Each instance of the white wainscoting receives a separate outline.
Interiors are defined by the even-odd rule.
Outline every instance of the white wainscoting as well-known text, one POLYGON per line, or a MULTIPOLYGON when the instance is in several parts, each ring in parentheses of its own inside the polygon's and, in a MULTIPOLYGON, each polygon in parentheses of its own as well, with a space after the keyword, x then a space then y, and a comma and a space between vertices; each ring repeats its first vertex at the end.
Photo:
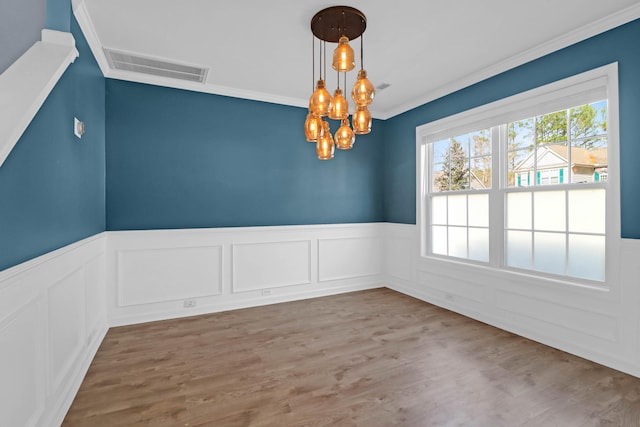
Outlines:
POLYGON ((311 240, 303 240, 301 241, 265 242, 236 244, 232 244, 232 289, 233 293, 267 289, 275 287, 302 285, 311 283, 311 240))
POLYGON ((373 237, 356 237, 323 239, 319 239, 318 256, 318 281, 321 282, 367 276, 378 276, 382 274, 382 240, 377 236, 373 237))
POLYGON ((105 279, 105 234, 99 234, 6 270, 0 272, 0 426, 51 426, 60 425, 107 330, 105 279))
POLYGON ((382 277, 383 223, 325 225, 129 231, 107 232, 107 304, 110 322, 113 326, 173 318, 308 298, 384 286, 382 277))
POLYGON ((620 282, 606 291, 535 278, 527 275, 510 273, 438 259, 419 257, 418 227, 411 225, 385 223, 384 227, 385 283, 390 288, 523 336, 599 363, 640 377, 640 262, 640 240, 621 239, 621 261, 620 282))
POLYGON ((0 426, 55 426, 61 423, 109 326, 113 326, 255 306, 385 286, 412 296, 639 377, 640 372, 640 240, 621 240, 621 282, 609 291, 596 290, 450 262, 420 257, 416 225, 378 223, 361 224, 108 232, 86 239, 0 273, 0 426))
POLYGON ((190 298, 219 295, 221 291, 222 246, 202 246, 200 247, 165 248, 138 250, 122 250, 117 253, 117 282, 118 306, 128 306, 190 298))

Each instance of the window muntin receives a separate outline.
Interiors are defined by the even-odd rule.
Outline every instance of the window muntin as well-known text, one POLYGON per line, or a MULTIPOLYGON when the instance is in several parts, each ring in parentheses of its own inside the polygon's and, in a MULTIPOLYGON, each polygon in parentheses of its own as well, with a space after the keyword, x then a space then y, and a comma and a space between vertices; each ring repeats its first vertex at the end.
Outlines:
POLYGON ((488 194, 473 194, 436 194, 431 199, 431 242, 433 254, 473 260, 483 262, 489 262, 489 211, 488 194))
POLYGON ((448 138, 440 130, 438 143, 427 144, 430 162, 426 169, 442 173, 444 168, 451 171, 453 153, 464 152, 464 160, 469 173, 468 185, 456 186, 449 180, 446 186, 437 186, 438 182, 431 175, 426 197, 430 215, 428 254, 465 259, 494 266, 539 272, 543 274, 600 282, 605 282, 606 212, 608 169, 607 99, 593 100, 593 94, 590 100, 565 109, 553 111, 448 138), (490 229, 488 215, 491 203, 504 212, 504 223, 499 231, 494 224, 490 229), (470 143, 472 135, 493 135, 500 135, 478 153, 470 143), (483 187, 472 187, 474 166, 489 183, 483 187), (477 193, 486 203, 486 209, 471 208, 468 199, 477 193), (481 225, 474 223, 477 212, 488 213, 481 225), (490 239, 504 242, 499 251, 490 248, 490 239), (452 221, 463 212, 467 223, 452 221), (443 209, 456 209, 455 217, 443 213, 443 209), (479 168, 477 159, 481 159, 487 167, 479 168), (454 192, 463 193, 456 196, 467 203, 452 198, 454 192), (492 185, 492 171, 498 176, 492 185))
POLYGON ((492 137, 490 128, 479 130, 436 141, 431 144, 431 167, 432 173, 431 192, 439 192, 456 191, 473 189, 478 190, 491 188, 492 153, 492 137))
POLYGON ((507 160, 517 157, 511 153, 522 152, 528 153, 518 164, 508 161, 509 173, 508 185, 505 191, 505 210, 507 219, 505 225, 504 264, 509 267, 591 280, 601 282, 605 281, 605 258, 606 190, 604 185, 587 190, 568 190, 578 184, 596 184, 602 182, 599 175, 607 171, 607 134, 606 130, 607 100, 599 100, 508 124, 507 160), (544 186, 554 185, 565 190, 541 191, 544 186), (528 187, 531 191, 514 193, 513 187, 528 187), (525 215, 528 221, 518 224, 513 218, 525 215), (530 215, 522 212, 531 210, 530 215))
POLYGON ((543 190, 510 192, 506 192, 505 265, 514 268, 531 270, 601 282, 605 280, 606 192, 605 188, 590 188, 588 189, 567 189, 548 191, 543 190))
POLYGON ((600 100, 562 110, 508 123, 507 128, 508 139, 507 146, 508 172, 507 182, 509 187, 523 187, 572 183, 600 182, 600 175, 607 172, 607 100, 600 100))
POLYGON ((431 250, 433 254, 485 262, 489 262, 489 198, 488 191, 492 185, 492 134, 490 129, 481 129, 432 142, 429 147, 431 163, 430 192, 431 222, 430 226, 431 242, 431 250))

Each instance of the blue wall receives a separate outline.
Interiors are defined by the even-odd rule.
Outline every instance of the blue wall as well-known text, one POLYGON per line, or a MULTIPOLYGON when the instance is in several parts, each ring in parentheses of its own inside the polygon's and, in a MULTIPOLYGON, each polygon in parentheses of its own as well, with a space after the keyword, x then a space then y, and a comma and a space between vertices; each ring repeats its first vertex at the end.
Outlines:
POLYGON ((69 68, 0 169, 0 270, 4 269, 104 230, 370 222, 381 221, 415 223, 415 127, 457 113, 615 61, 619 61, 621 158, 622 237, 640 238, 640 193, 634 185, 640 181, 640 140, 640 76, 640 21, 627 24, 434 101, 383 122, 375 121, 373 134, 359 137, 352 152, 337 152, 334 161, 321 162, 316 159, 313 144, 305 143, 302 131, 305 109, 112 80, 104 80, 65 0, 49 0, 48 22, 59 27, 69 26, 76 39, 81 56, 69 68), (81 141, 70 133, 74 114, 86 122, 87 132, 81 141))
POLYGON ((75 20, 72 20, 71 27, 80 56, 67 70, 0 169, 0 271, 7 268, 105 230, 105 107, 104 79, 75 20), (73 134, 73 119, 75 115, 86 123, 86 133, 80 141, 73 134))
POLYGON ((621 160, 621 204, 622 238, 640 238, 640 192, 637 187, 640 180, 640 118, 640 19, 521 66, 399 115, 385 122, 385 184, 384 217, 387 222, 415 223, 416 205, 415 128, 420 125, 506 97, 607 64, 618 61, 619 67, 620 142, 621 160))
POLYGON ((334 160, 323 162, 316 159, 315 145, 305 141, 302 129, 306 114, 305 109, 107 79, 107 148, 106 152, 107 192, 107 230, 242 226, 375 222, 383 220, 382 168, 383 122, 374 122, 374 133, 357 137, 355 148, 346 152, 337 150, 334 160))
POLYGON ((72 18, 72 7, 71 0, 47 0, 46 15, 46 28, 54 30, 67 32, 71 31, 72 20, 73 22, 76 18, 72 18))

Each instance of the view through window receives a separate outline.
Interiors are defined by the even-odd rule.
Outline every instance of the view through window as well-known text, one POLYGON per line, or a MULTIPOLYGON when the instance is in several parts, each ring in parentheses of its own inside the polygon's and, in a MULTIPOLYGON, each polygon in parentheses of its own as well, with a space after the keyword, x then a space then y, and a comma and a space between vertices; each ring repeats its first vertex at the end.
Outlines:
MULTIPOLYGON (((502 121, 500 115, 485 120, 490 126, 464 125, 464 121, 451 120, 451 131, 441 130, 423 137, 423 194, 422 207, 425 211, 425 255, 466 260, 495 267, 536 272, 545 275, 604 282, 606 277, 607 230, 610 165, 609 103, 604 83, 576 89, 578 93, 570 94, 562 108, 553 108, 564 101, 559 97, 550 102, 534 100, 523 110, 537 113, 519 116, 506 108, 502 121)), ((479 122, 472 117, 468 121, 479 122)))

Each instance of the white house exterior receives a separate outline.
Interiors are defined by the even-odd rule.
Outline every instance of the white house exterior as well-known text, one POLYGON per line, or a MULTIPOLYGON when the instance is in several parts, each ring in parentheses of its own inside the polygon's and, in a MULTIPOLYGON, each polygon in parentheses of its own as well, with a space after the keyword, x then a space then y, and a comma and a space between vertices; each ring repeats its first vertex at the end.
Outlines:
POLYGON ((532 152, 514 168, 514 185, 518 187, 525 187, 533 185, 539 185, 560 184, 569 182, 574 183, 599 182, 607 180, 607 147, 595 148, 591 150, 579 147, 571 147, 570 154, 566 145, 560 144, 552 144, 539 147, 532 152), (571 166, 571 174, 567 173, 569 165, 571 166))

